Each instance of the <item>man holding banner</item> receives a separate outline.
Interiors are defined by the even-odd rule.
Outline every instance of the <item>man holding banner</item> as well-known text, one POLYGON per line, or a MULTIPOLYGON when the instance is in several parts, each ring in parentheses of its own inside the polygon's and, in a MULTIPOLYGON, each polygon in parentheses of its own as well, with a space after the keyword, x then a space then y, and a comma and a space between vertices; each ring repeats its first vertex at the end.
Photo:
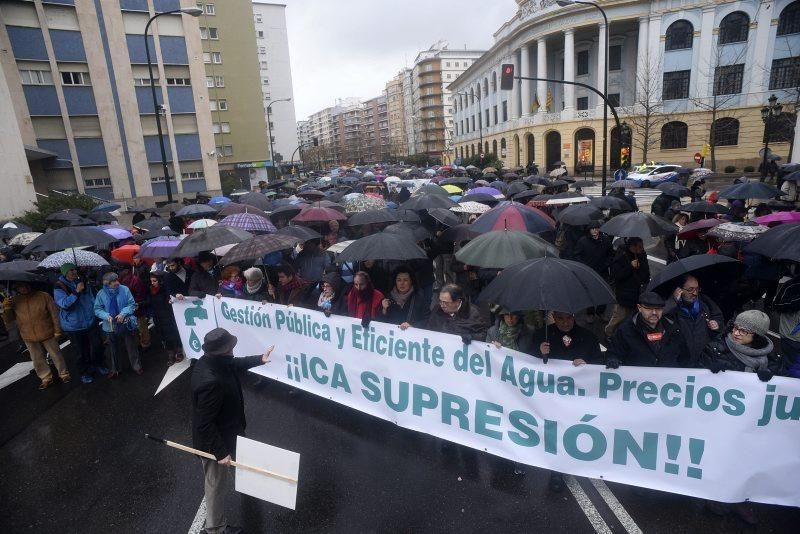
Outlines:
POLYGON ((195 365, 192 378, 193 410, 193 447, 212 453, 218 461, 202 459, 205 478, 205 493, 207 512, 205 531, 210 534, 241 532, 241 529, 228 528, 224 512, 225 489, 228 477, 228 471, 235 449, 237 435, 243 435, 246 425, 242 391, 237 372, 269 363, 274 346, 270 347, 263 355, 238 358, 233 358, 233 351, 238 339, 223 328, 215 328, 205 335, 202 347, 203 355, 195 365))

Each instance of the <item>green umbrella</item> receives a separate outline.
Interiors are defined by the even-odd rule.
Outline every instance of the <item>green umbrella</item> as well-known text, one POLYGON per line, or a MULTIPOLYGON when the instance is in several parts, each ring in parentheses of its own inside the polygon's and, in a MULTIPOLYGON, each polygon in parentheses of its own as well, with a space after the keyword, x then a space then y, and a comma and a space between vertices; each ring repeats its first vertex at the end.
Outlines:
POLYGON ((484 233, 472 240, 455 254, 456 259, 465 264, 487 268, 498 268, 503 269, 509 266, 517 264, 529 259, 545 257, 558 257, 558 250, 550 243, 536 235, 527 232, 507 230, 484 233))

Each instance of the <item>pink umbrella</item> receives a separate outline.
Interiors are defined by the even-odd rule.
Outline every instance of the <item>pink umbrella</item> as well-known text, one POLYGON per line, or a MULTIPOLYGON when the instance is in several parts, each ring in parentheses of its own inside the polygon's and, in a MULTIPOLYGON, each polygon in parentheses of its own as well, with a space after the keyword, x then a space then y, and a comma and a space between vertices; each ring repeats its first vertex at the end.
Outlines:
POLYGON ((773 226, 784 223, 800 222, 800 212, 794 211, 790 212, 778 212, 762 216, 755 219, 757 223, 769 226, 773 226))
POLYGON ((723 221, 716 219, 703 219, 686 225, 682 229, 677 236, 678 239, 690 239, 696 237, 698 234, 716 226, 722 223, 723 221))

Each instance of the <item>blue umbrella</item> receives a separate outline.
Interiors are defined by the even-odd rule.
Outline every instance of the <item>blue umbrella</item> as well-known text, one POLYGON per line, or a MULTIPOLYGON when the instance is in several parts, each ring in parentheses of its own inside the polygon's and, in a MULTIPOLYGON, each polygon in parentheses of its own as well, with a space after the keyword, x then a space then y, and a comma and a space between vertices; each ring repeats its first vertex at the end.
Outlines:
POLYGON ((208 204, 213 205, 219 205, 226 204, 231 202, 231 199, 227 197, 223 196, 216 196, 211 198, 208 202, 208 204))
POLYGON ((116 203, 104 203, 95 207, 90 211, 95 212, 109 212, 117 210, 121 208, 121 205, 116 203))

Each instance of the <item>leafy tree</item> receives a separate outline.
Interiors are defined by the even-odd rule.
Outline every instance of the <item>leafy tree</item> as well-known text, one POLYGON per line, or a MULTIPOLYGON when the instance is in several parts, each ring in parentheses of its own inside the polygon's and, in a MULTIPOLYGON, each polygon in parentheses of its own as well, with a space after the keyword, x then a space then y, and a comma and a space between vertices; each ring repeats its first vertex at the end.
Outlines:
POLYGON ((235 190, 241 188, 242 184, 240 179, 237 175, 230 173, 224 173, 224 172, 220 174, 220 178, 221 188, 223 196, 227 196, 235 190))
POLYGON ((504 166, 503 162, 499 159, 495 153, 485 153, 482 162, 481 160, 480 153, 462 160, 462 166, 467 167, 465 166, 473 165, 481 169, 488 167, 493 167, 499 171, 504 166))
POLYGON ((20 222, 31 227, 33 231, 43 232, 47 229, 48 225, 45 219, 52 213, 66 209, 81 209, 88 212, 100 203, 90 197, 83 195, 76 194, 70 195, 62 195, 51 192, 49 196, 45 197, 41 197, 34 203, 35 209, 28 211, 18 219, 20 222))

